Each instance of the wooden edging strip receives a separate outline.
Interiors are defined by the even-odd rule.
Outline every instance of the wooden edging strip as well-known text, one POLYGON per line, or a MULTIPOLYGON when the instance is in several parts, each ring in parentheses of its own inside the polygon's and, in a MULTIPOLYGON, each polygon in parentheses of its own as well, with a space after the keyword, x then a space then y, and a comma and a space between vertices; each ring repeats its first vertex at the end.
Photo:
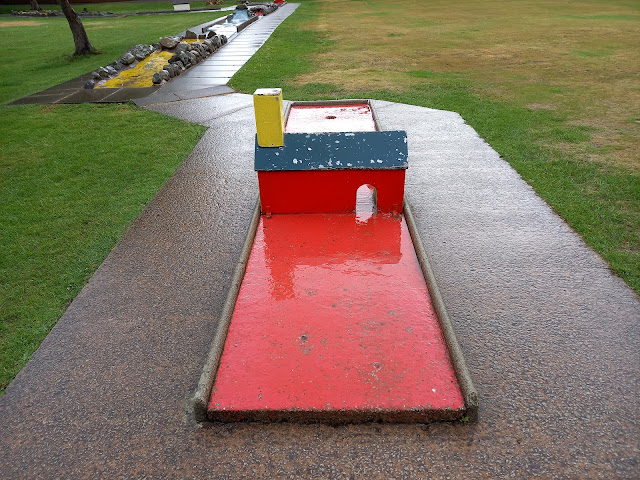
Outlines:
POLYGON ((197 422, 203 422, 207 420, 207 407, 220 361, 235 305, 243 279, 259 222, 261 211, 260 201, 257 200, 247 235, 229 287, 229 291, 218 322, 216 332, 210 347, 196 391, 192 399, 192 404, 194 416, 197 422))
POLYGON ((448 348, 465 403, 466 415, 469 421, 477 421, 479 404, 478 397, 465 361, 462 350, 458 341, 450 318, 436 282, 435 276, 429 262, 427 253, 421 239, 409 204, 405 196, 404 203, 404 215, 425 280, 448 348))

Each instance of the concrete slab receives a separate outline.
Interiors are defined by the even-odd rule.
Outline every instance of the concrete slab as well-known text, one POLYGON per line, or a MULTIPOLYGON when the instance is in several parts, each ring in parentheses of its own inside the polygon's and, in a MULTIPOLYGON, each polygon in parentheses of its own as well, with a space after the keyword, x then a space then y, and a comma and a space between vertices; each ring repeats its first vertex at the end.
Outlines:
POLYGON ((211 67, 213 68, 204 67, 193 73, 191 76, 195 78, 207 78, 211 77, 216 78, 231 78, 237 71, 237 69, 232 67, 230 68, 224 68, 219 66, 217 67, 211 67))
MULTIPOLYGON (((151 105, 149 109, 166 114, 171 111, 171 115, 192 122, 208 126, 212 126, 217 123, 217 119, 225 117, 234 112, 242 110, 253 112, 253 100, 250 95, 236 94, 230 94, 219 97, 212 97, 199 99, 185 100, 175 104, 171 104, 151 105)), ((251 167, 253 170, 253 149, 251 155, 251 167)))
POLYGON ((162 93, 157 92, 145 97, 134 99, 133 102, 137 105, 142 107, 155 104, 162 103, 171 102, 180 100, 182 99, 172 92, 168 92, 162 93))
POLYGON ((224 95, 236 92, 231 88, 226 86, 216 86, 212 87, 203 89, 176 92, 176 94, 179 98, 184 100, 189 99, 200 98, 208 96, 224 95))
POLYGON ((252 166, 255 128, 250 96, 234 94, 156 106, 152 109, 212 126, 189 157, 136 221, 0 399, 0 461, 3 478, 147 477, 214 478, 270 477, 309 478, 529 478, 638 478, 640 450, 637 422, 640 360, 640 300, 604 263, 457 114, 392 103, 375 102, 383 129, 407 129, 410 153, 407 194, 481 401, 478 424, 389 425, 371 424, 346 426, 253 424, 195 426, 189 416, 188 401, 197 383, 255 204, 257 185, 252 166), (227 102, 217 109, 214 101, 227 102))
POLYGON ((90 89, 79 89, 70 95, 66 96, 55 103, 76 104, 98 102, 104 101, 110 96, 116 93, 117 89, 104 89, 100 90, 90 89))
POLYGON ((69 93, 66 95, 61 95, 59 91, 58 93, 32 95, 18 99, 7 104, 10 105, 21 105, 44 104, 48 104, 55 103, 63 98, 68 95, 72 95, 69 93))
POLYGON ((209 67, 224 66, 231 65, 240 67, 246 63, 246 62, 240 60, 226 59, 223 60, 217 59, 215 63, 215 64, 204 63, 204 62, 199 65, 200 68, 209 67))
POLYGON ((226 85, 231 78, 252 56, 268 38, 281 22, 294 12, 298 5, 292 3, 281 7, 275 12, 254 22, 231 39, 228 44, 207 59, 191 69, 188 73, 173 79, 161 88, 165 92, 175 92, 201 88, 214 85, 226 85), (228 69, 227 74, 211 77, 203 72, 204 67, 219 66, 228 66, 233 65, 234 69, 228 69), (203 83, 201 79, 209 76, 209 81, 203 83))
POLYGON ((130 101, 139 98, 144 98, 157 91, 159 87, 155 87, 137 88, 124 88, 118 89, 110 95, 104 99, 97 102, 101 103, 117 103, 130 101))

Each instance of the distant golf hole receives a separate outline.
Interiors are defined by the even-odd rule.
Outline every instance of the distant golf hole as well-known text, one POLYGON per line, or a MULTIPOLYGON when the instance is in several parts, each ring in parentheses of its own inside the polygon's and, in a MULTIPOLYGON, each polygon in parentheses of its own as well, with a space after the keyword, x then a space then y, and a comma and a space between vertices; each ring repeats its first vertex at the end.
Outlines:
POLYGON ((356 195, 356 207, 355 211, 357 220, 362 221, 368 220, 373 214, 377 213, 377 190, 371 185, 365 184, 358 188, 356 195))
POLYGON ((332 115, 328 115, 327 117, 326 115, 326 119, 336 119, 336 116, 332 115))

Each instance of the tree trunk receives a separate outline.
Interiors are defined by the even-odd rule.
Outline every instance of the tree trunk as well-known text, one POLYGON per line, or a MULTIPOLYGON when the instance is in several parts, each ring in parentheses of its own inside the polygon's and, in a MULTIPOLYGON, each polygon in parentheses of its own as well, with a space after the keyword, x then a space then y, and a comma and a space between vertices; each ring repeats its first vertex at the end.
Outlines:
POLYGON ((37 0, 30 0, 31 9, 35 11, 40 11, 42 10, 41 7, 40 8, 37 0))
POLYGON ((64 14, 69 24, 73 36, 75 47, 75 51, 74 55, 83 55, 93 53, 94 50, 89 40, 84 27, 79 16, 71 6, 68 0, 58 0, 64 14))

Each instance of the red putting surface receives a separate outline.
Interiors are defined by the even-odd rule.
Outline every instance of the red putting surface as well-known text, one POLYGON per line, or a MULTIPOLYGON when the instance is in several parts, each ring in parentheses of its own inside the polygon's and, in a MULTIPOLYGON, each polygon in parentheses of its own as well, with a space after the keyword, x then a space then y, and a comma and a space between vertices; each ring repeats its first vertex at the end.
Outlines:
POLYGON ((464 409, 464 403, 404 218, 369 213, 355 214, 274 215, 260 220, 249 262, 236 304, 209 405, 210 412, 237 412, 238 419, 253 411, 352 411, 464 409))
POLYGON ((377 131, 370 107, 366 104, 347 104, 343 105, 310 105, 293 106, 290 110, 286 127, 286 133, 319 133, 342 132, 371 131, 377 131))

